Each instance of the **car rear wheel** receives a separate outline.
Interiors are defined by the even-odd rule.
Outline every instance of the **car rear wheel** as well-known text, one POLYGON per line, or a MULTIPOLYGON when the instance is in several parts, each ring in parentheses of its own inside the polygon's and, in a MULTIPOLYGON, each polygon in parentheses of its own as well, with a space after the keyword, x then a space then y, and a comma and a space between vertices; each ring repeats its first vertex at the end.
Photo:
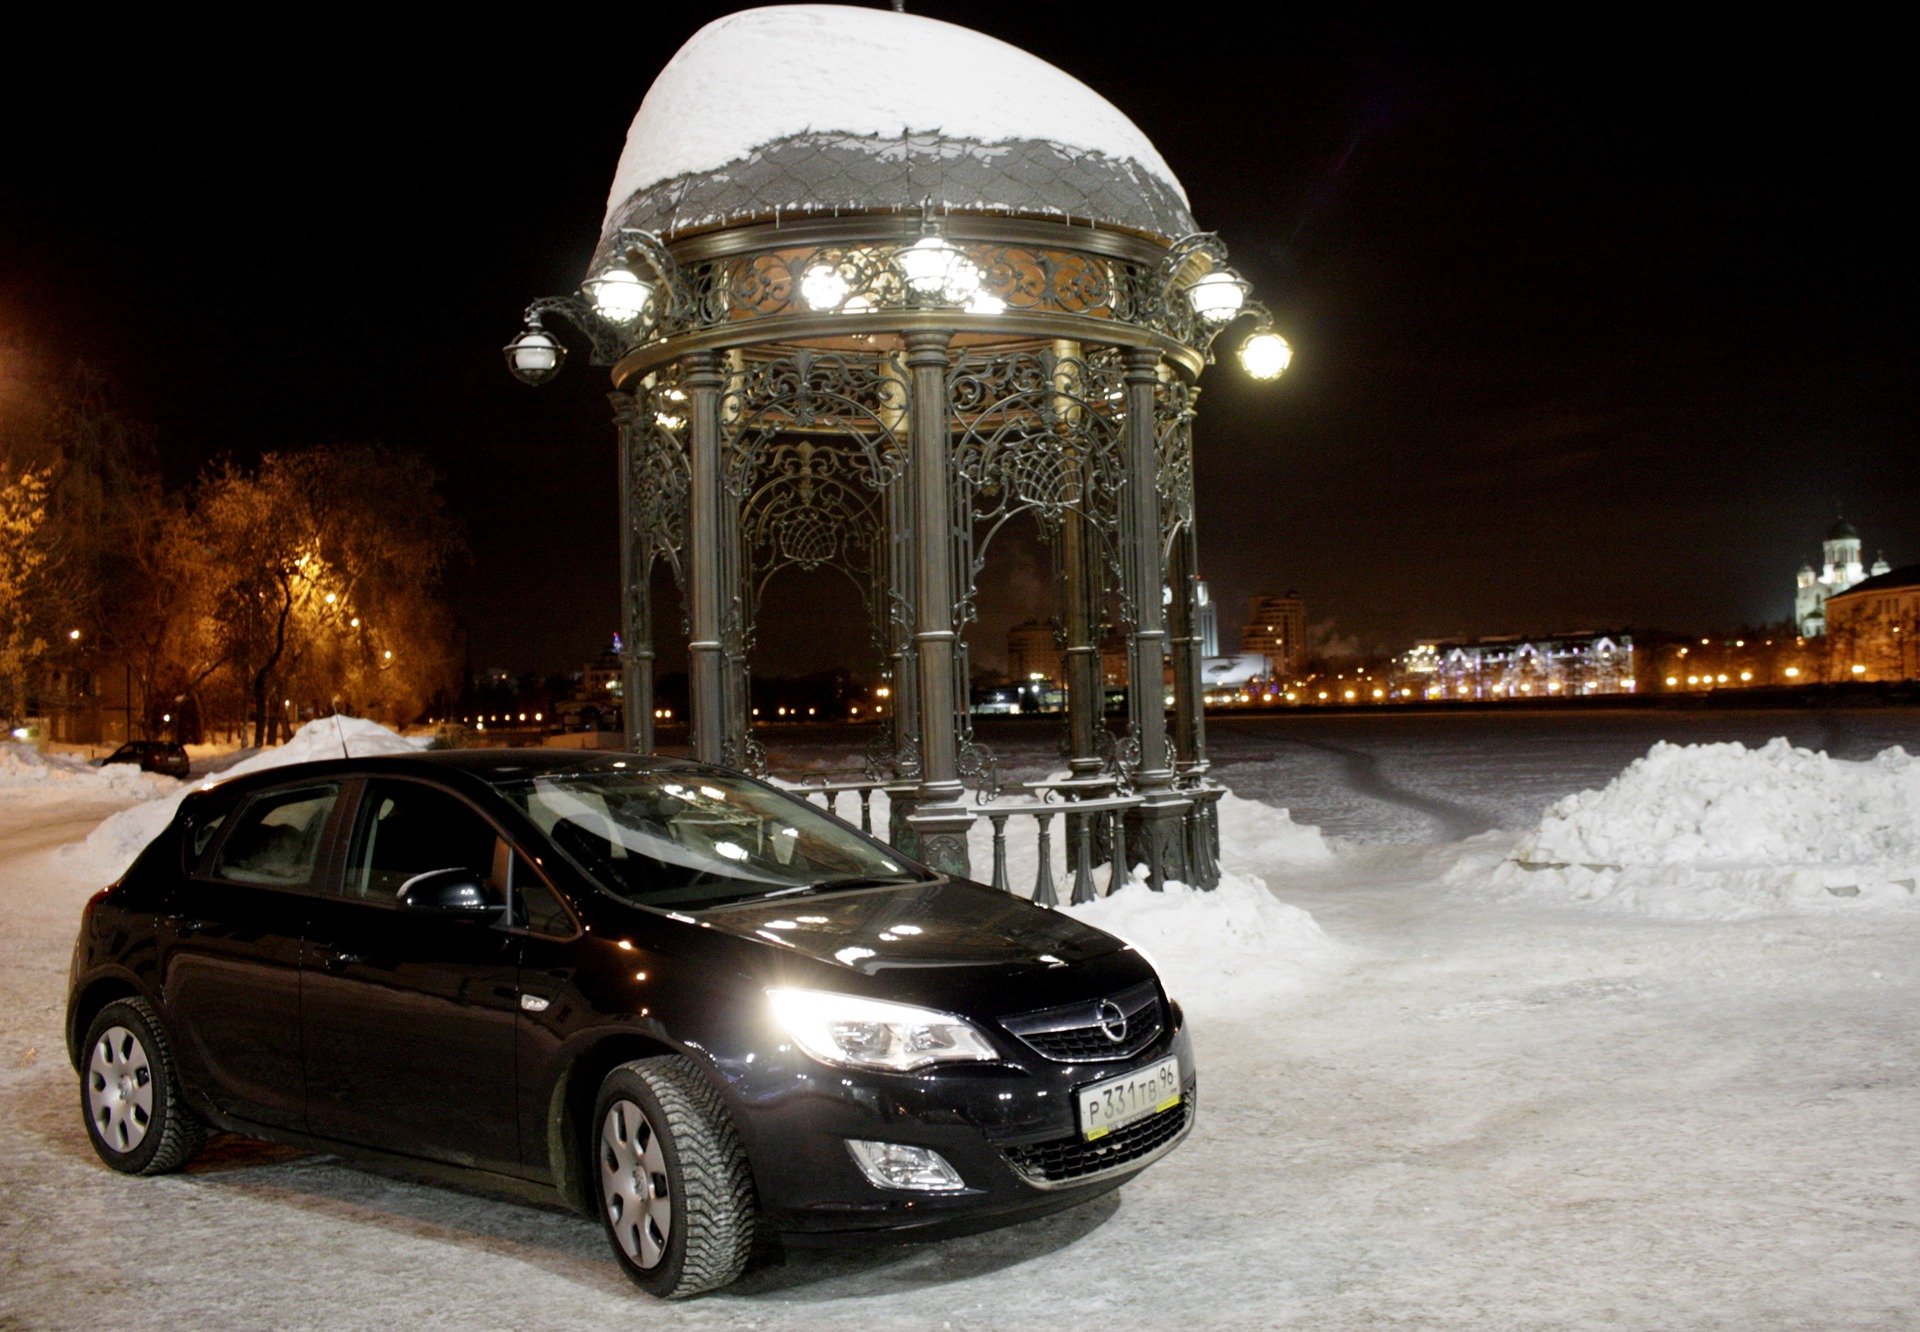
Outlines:
POLYGON ((655 1296, 674 1299, 715 1289, 736 1279, 746 1265, 754 1239, 755 1207, 747 1156, 717 1090, 688 1059, 670 1056, 633 1061, 615 1068, 603 1082, 594 1111, 595 1172, 602 1218, 618 1261, 631 1279, 655 1296))
POLYGON ((128 1174, 151 1175, 174 1171, 192 1157, 204 1143, 205 1128, 185 1104, 170 1045, 156 1010, 142 998, 127 998, 106 1005, 89 1025, 83 1052, 81 1087, 83 1111, 90 1138, 98 1155, 111 1167, 128 1174))

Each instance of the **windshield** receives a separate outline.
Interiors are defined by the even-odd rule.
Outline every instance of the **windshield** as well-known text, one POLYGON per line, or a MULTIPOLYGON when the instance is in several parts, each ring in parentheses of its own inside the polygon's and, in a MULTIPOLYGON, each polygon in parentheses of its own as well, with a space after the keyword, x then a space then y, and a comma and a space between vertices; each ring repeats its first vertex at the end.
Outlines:
POLYGON ((656 907, 702 907, 817 889, 920 880, 925 875, 802 801, 739 778, 703 774, 600 772, 537 775, 500 783, 498 789, 609 892, 628 901, 656 907))

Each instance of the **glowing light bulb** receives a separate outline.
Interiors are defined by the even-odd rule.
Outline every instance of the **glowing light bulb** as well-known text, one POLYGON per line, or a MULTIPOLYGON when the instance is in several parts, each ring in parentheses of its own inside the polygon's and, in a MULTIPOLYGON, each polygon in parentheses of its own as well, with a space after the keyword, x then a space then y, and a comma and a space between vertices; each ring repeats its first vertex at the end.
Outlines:
POLYGON ((653 287, 622 262, 617 262, 583 284, 587 296, 601 317, 615 323, 628 323, 640 317, 652 299, 653 287))
POLYGON ((1269 380, 1276 378, 1289 367, 1293 354, 1291 347, 1283 337, 1269 330, 1264 330, 1251 335, 1240 348, 1239 355, 1243 367, 1249 375, 1256 379, 1269 380))
POLYGON ((846 279, 833 265, 815 264, 806 269, 801 279, 801 294, 809 308, 816 310, 831 310, 840 308, 850 293, 850 285, 846 279))
POLYGON ((1202 276, 1185 288, 1186 298, 1200 319, 1213 324, 1224 324, 1236 315, 1245 302, 1245 291, 1243 282, 1229 271, 1216 270, 1202 276))

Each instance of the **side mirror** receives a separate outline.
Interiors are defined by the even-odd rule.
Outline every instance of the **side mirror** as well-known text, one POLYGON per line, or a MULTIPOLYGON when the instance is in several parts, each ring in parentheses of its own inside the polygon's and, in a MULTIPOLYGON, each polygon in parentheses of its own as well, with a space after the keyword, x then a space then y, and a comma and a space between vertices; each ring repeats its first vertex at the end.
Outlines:
POLYGON ((499 903, 491 901, 473 871, 458 866, 423 872, 405 881, 396 894, 398 905, 404 909, 472 919, 485 919, 496 915, 501 908, 499 903))

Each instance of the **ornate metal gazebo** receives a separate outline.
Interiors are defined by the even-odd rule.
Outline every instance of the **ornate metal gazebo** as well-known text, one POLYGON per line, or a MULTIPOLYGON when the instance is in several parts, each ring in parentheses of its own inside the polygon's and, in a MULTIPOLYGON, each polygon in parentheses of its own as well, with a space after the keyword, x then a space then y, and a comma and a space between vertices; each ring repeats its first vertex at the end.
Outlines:
POLYGON ((999 795, 993 758, 971 733, 966 635, 987 550, 1015 517, 1028 514, 1051 549, 1068 709, 1066 792, 1126 813, 1099 825, 1099 842, 1161 877, 1214 881, 1217 848, 1202 715, 1191 433, 1199 378, 1229 324, 1252 330, 1239 350, 1249 372, 1270 379, 1290 354, 1213 235, 1198 232, 1179 186, 1146 139, 1112 106, 1059 70, 992 38, 914 15, 838 6, 789 6, 747 11, 703 28, 662 71, 635 121, 583 293, 535 301, 506 356, 515 374, 535 384, 552 376, 566 355, 547 318, 564 317, 612 372, 621 461, 626 716, 633 749, 654 749, 652 571, 664 562, 683 598, 689 635, 691 748, 697 759, 760 771, 747 686, 756 615, 769 580, 786 569, 840 571, 862 591, 878 661, 893 683, 890 724, 870 749, 871 767, 893 796, 891 838, 930 864, 964 874, 979 795, 999 795), (1104 718, 1099 641, 1110 625, 1125 629, 1130 662, 1126 728, 1116 737, 1104 718), (823 84, 851 48, 862 56, 857 88, 823 84))

